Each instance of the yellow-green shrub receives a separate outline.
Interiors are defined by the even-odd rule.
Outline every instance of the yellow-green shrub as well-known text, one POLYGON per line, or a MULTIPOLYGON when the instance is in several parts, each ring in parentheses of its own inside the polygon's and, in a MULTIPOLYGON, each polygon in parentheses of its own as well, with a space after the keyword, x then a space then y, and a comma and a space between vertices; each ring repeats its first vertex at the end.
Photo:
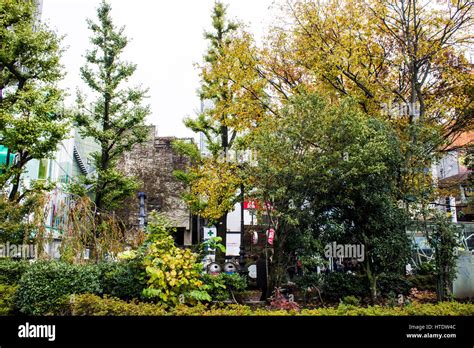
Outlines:
POLYGON ((11 285, 5 284, 0 284, 0 316, 4 316, 13 314, 18 286, 11 285))
POLYGON ((387 307, 377 306, 361 307, 341 304, 337 307, 310 309, 305 309, 301 311, 271 310, 264 308, 253 309, 249 306, 236 304, 226 305, 210 305, 198 304, 194 306, 189 306, 181 304, 173 307, 168 307, 149 303, 129 302, 113 298, 104 297, 89 294, 75 295, 71 301, 71 315, 78 315, 100 316, 107 315, 152 316, 416 316, 474 316, 474 304, 470 303, 446 302, 435 304, 422 304, 416 303, 401 307, 387 307))
POLYGON ((71 314, 77 316, 162 316, 167 313, 165 308, 155 304, 139 302, 136 301, 128 302, 115 298, 110 298, 106 296, 102 298, 99 296, 91 294, 84 294, 71 296, 70 302, 71 314))
POLYGON ((204 284, 200 279, 202 268, 202 264, 198 262, 198 255, 187 249, 181 249, 175 246, 174 239, 170 234, 173 230, 170 223, 163 217, 154 213, 147 230, 149 234, 146 244, 144 263, 147 279, 147 288, 143 290, 143 294, 146 298, 153 299, 162 303, 176 305, 181 302, 186 302, 205 300, 210 302, 211 298, 208 293, 199 288, 204 284))

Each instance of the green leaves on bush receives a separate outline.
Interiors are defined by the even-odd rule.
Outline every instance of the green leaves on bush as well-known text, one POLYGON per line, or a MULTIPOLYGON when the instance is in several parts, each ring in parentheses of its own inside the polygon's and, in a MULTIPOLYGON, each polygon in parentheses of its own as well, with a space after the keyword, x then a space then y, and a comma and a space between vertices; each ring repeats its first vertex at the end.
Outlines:
POLYGON ((144 264, 146 272, 147 287, 143 291, 143 295, 147 298, 156 300, 162 303, 176 305, 181 302, 192 300, 193 301, 198 300, 197 296, 203 298, 208 298, 204 295, 195 291, 204 291, 200 288, 203 284, 200 278, 202 270, 202 264, 198 262, 198 255, 187 249, 181 249, 177 247, 171 234, 173 230, 170 226, 170 223, 164 217, 153 213, 147 231, 149 235, 145 243, 146 247, 144 259, 144 264))
POLYGON ((13 314, 15 307, 16 294, 18 287, 12 285, 0 284, 0 316, 4 316, 13 314))
POLYGON ((0 261, 0 284, 8 284, 12 285, 18 283, 21 277, 26 271, 30 265, 28 261, 24 260, 15 260, 7 258, 2 258, 0 261))
POLYGON ((334 301, 338 301, 344 297, 349 296, 363 297, 369 294, 368 288, 367 281, 365 277, 352 274, 345 273, 333 272, 334 273, 325 274, 323 277, 323 283, 322 287, 323 297, 329 300, 334 301))
POLYGON ((18 291, 17 306, 22 313, 31 315, 60 314, 68 300, 70 294, 91 293, 101 293, 102 290, 99 281, 99 271, 96 266, 82 265, 73 265, 60 262, 46 262, 40 261, 31 265, 21 278, 18 291))
POLYGON ((260 309, 253 309, 247 306, 235 304, 223 306, 197 304, 191 307, 183 305, 167 308, 161 305, 136 302, 128 302, 108 297, 102 298, 98 296, 89 294, 75 295, 70 302, 70 312, 74 315, 100 316, 105 315, 121 316, 119 315, 142 316, 255 316, 370 316, 443 316, 474 316, 474 304, 470 303, 446 302, 435 304, 423 304, 415 303, 402 307, 386 307, 378 306, 360 307, 343 303, 336 307, 312 309, 304 309, 300 312, 296 311, 260 309))
POLYGON ((165 315, 166 311, 164 307, 155 304, 145 303, 135 301, 129 302, 115 298, 107 297, 102 298, 96 295, 91 294, 73 295, 70 301, 70 314, 77 316, 160 316, 165 315))
POLYGON ((386 274, 388 275, 383 275, 379 278, 378 283, 378 289, 380 294, 384 297, 391 293, 407 295, 409 292, 411 285, 408 279, 404 275, 386 274))
POLYGON ((415 288, 419 290, 423 290, 436 291, 436 275, 434 274, 430 274, 424 275, 416 274, 418 275, 410 276, 409 278, 410 284, 412 288, 415 288))
POLYGON ((247 282, 245 278, 236 273, 232 274, 221 273, 217 275, 213 275, 205 274, 202 277, 204 284, 202 287, 204 290, 208 292, 213 301, 224 301, 229 299, 233 299, 234 296, 244 291, 247 287, 247 282))
POLYGON ((135 259, 127 260, 127 261, 103 263, 98 265, 100 272, 100 281, 103 293, 118 298, 127 300, 138 299, 142 297, 142 292, 146 285, 144 278, 145 271, 140 261, 135 259))

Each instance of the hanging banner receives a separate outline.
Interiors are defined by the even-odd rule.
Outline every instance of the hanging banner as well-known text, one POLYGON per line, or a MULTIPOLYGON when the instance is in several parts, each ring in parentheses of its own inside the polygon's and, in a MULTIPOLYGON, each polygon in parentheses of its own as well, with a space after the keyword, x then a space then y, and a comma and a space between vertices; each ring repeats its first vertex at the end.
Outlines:
POLYGON ((252 243, 253 245, 257 245, 258 243, 258 233, 255 231, 253 231, 252 234, 252 243))
POLYGON ((271 229, 267 230, 266 234, 267 236, 267 240, 269 245, 273 245, 275 233, 275 231, 272 227, 271 229))

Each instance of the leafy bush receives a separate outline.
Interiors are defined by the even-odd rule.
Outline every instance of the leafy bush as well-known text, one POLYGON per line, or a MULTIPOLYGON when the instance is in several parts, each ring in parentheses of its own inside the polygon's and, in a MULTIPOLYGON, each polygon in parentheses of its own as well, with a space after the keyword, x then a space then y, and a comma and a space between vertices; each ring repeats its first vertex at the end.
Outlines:
POLYGON ((407 295, 411 287, 409 280, 405 277, 399 275, 389 274, 387 275, 383 275, 379 278, 378 283, 378 289, 380 294, 385 297, 391 293, 407 295))
POLYGON ((205 274, 202 277, 203 283, 202 289, 206 291, 210 296, 213 301, 224 301, 240 295, 247 287, 247 282, 245 278, 236 273, 232 274, 221 273, 217 275, 213 275, 205 274))
POLYGON ((369 293, 366 278, 364 277, 352 274, 335 272, 323 275, 322 296, 327 299, 334 301, 338 301, 344 297, 352 295, 358 297, 363 297, 369 293))
POLYGON ((428 261, 429 262, 424 262, 414 269, 414 273, 417 275, 431 275, 435 274, 435 267, 434 262, 428 261))
POLYGON ((145 270, 140 260, 133 259, 119 262, 111 262, 99 264, 100 276, 100 282, 103 293, 118 298, 128 300, 141 298, 143 289, 147 286, 144 277, 145 270))
POLYGON ((143 291, 143 295, 147 298, 156 300, 162 303, 175 305, 181 302, 204 301, 210 300, 209 294, 201 288, 204 283, 200 280, 202 269, 202 264, 198 262, 198 255, 187 249, 181 249, 175 246, 173 237, 171 235, 172 230, 171 223, 162 216, 157 214, 153 214, 147 230, 149 235, 145 244, 146 249, 144 258, 144 262, 146 273, 147 287, 143 291))
POLYGON ((21 277, 26 271, 31 264, 26 260, 15 260, 7 258, 2 258, 0 261, 0 284, 8 284, 12 285, 18 283, 21 277))
POLYGON ((10 315, 13 314, 15 308, 15 304, 16 294, 18 287, 16 286, 4 284, 0 284, 0 316, 10 315))
POLYGON ((360 299, 356 297, 351 295, 352 296, 347 296, 343 298, 342 298, 341 302, 346 305, 350 305, 357 306, 360 304, 360 299))
POLYGON ((320 286, 322 282, 322 275, 315 272, 311 272, 313 273, 307 273, 301 276, 299 276, 295 278, 295 282, 299 288, 303 289, 307 289, 309 287, 316 286, 320 286))
POLYGON ((43 262, 35 262, 23 275, 19 283, 19 287, 17 301, 17 306, 21 312, 30 315, 53 314, 57 314, 63 310, 65 304, 68 300, 68 296, 72 294, 91 293, 99 293, 102 291, 99 281, 99 270, 97 266, 81 265, 73 265, 55 261, 51 262, 43 262))
POLYGON ((84 294, 80 295, 75 295, 71 296, 70 305, 70 314, 77 316, 161 316, 166 314, 166 309, 163 307, 155 304, 138 302, 137 301, 127 302, 116 298, 112 298, 105 296, 103 298, 99 296, 91 294, 84 294))
POLYGON ((436 275, 432 274, 428 275, 416 275, 409 277, 410 286, 413 288, 417 288, 419 290, 423 290, 436 291, 436 275))
POLYGON ((360 307, 352 305, 342 304, 336 307, 312 309, 304 309, 300 311, 279 309, 280 310, 260 309, 254 310, 248 306, 235 304, 223 306, 215 305, 211 306, 200 304, 193 306, 179 305, 167 308, 161 305, 136 302, 127 302, 122 300, 88 294, 74 295, 70 302, 71 311, 72 315, 80 315, 95 316, 99 315, 162 316, 275 316, 389 316, 474 316, 474 303, 442 302, 435 304, 425 304, 413 303, 403 307, 388 307, 378 306, 360 307))

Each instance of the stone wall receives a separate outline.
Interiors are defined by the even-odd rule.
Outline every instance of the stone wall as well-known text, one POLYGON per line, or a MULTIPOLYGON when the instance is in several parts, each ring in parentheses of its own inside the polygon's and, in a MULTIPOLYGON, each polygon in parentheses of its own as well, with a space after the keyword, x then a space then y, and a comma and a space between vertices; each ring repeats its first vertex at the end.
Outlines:
MULTIPOLYGON (((147 195, 146 204, 146 208, 147 214, 153 211, 162 212, 174 222, 177 228, 185 228, 189 235, 190 225, 190 213, 185 203, 181 198, 184 188, 183 184, 176 179, 172 173, 176 170, 181 170, 186 168, 190 163, 189 158, 178 154, 172 148, 172 142, 178 138, 172 137, 158 137, 156 133, 156 127, 151 125, 149 140, 145 143, 136 146, 129 152, 127 152, 119 162, 119 169, 128 175, 134 176, 143 183, 134 196, 126 201, 123 208, 116 212, 130 227, 137 227, 139 212, 138 192, 143 192, 147 195)), ((185 244, 189 244, 189 236, 185 235, 185 244)), ((184 139, 190 141, 194 141, 191 139, 184 139)))

